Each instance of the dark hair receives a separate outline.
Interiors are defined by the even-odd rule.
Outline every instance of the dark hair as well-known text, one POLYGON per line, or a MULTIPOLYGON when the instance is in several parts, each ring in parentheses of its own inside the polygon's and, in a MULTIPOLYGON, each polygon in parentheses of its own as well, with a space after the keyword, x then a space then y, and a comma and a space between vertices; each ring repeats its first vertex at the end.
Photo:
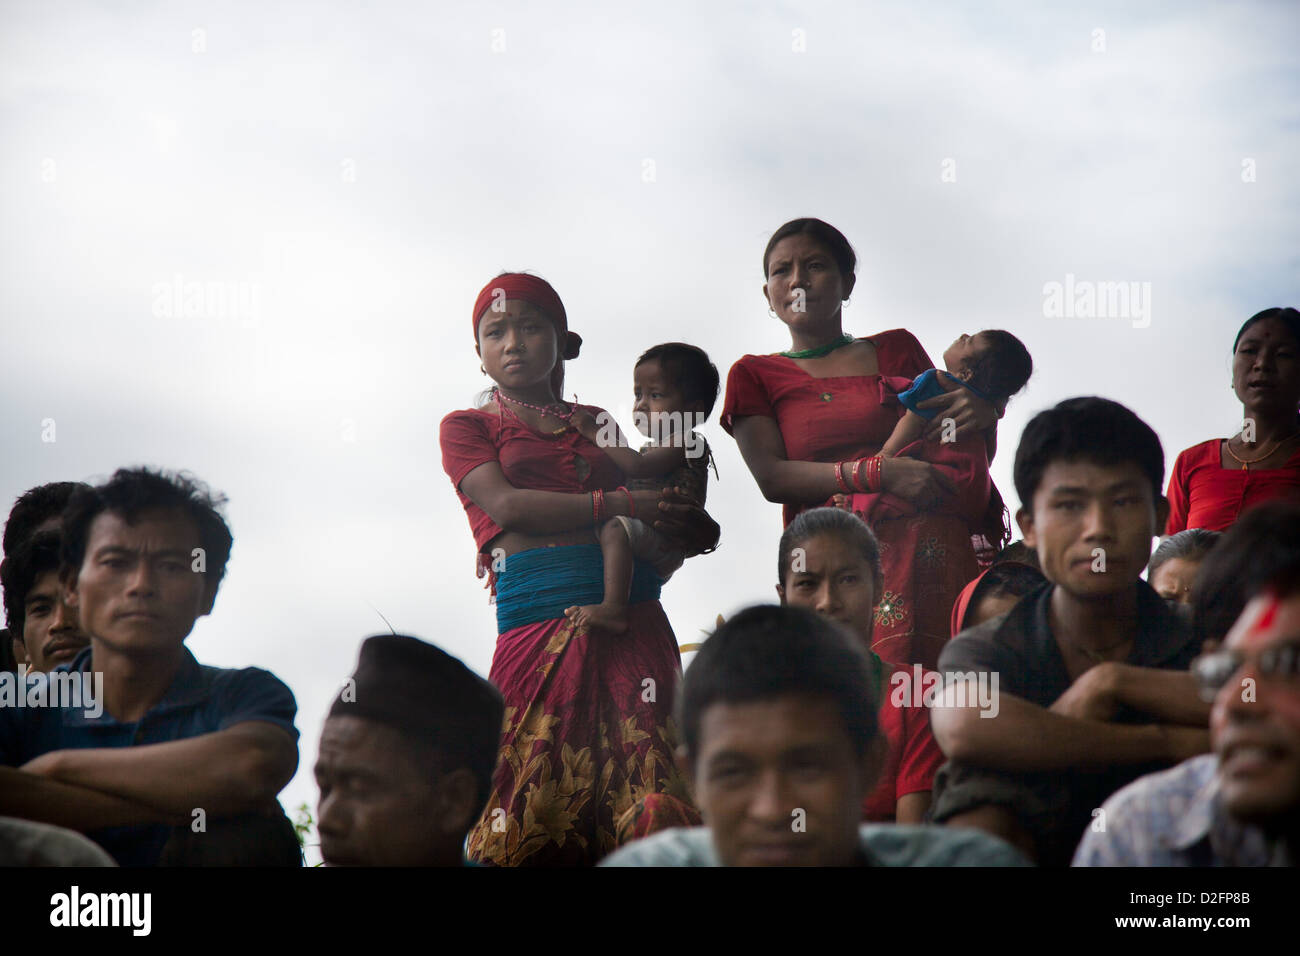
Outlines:
POLYGON ((1300 311, 1290 307, 1272 307, 1258 312, 1246 321, 1239 330, 1234 340, 1232 351, 1235 355, 1240 340, 1247 330, 1257 323, 1267 319, 1277 319, 1283 323, 1294 338, 1300 343, 1300 311))
POLYGON ((1282 500, 1274 500, 1259 504, 1245 511, 1223 535, 1201 563, 1196 576, 1192 598, 1192 618, 1195 637, 1202 642, 1208 639, 1221 640, 1232 627, 1251 598, 1270 587, 1280 573, 1300 562, 1300 503, 1282 500))
POLYGON ((780 241, 793 235, 804 234, 808 235, 825 247, 834 260, 841 275, 846 277, 854 275, 856 264, 856 255, 846 237, 835 227, 819 219, 813 218, 800 218, 788 222, 777 229, 769 240, 763 254, 763 276, 768 277, 768 264, 772 251, 780 241))
POLYGON ((60 534, 56 529, 39 533, 24 541, 0 563, 0 584, 3 588, 3 602, 8 627, 18 639, 22 639, 25 620, 25 606, 28 595, 39 577, 50 571, 58 572, 60 565, 60 534))
POLYGON ((643 353, 637 360, 634 368, 650 361, 656 361, 680 388, 686 401, 691 402, 698 401, 703 403, 705 417, 712 413, 720 387, 720 378, 718 370, 703 350, 695 346, 678 342, 671 342, 654 346, 643 353))
POLYGON ((711 705, 747 703, 800 694, 829 699, 835 704, 856 755, 865 755, 877 733, 876 694, 869 675, 868 659, 847 629, 807 609, 785 606, 761 605, 747 608, 716 629, 703 644, 684 677, 679 703, 679 720, 686 749, 694 760, 701 750, 701 721, 704 713, 711 705))
POLYGON ((1147 572, 1147 581, 1153 580, 1158 569, 1162 564, 1172 559, 1182 559, 1196 561, 1202 560, 1217 543, 1222 536, 1222 532, 1196 528, 1182 531, 1164 538, 1154 552, 1149 562, 1147 572))
POLYGON ((65 481, 49 483, 29 489, 17 498, 9 514, 3 533, 3 553, 8 555, 46 521, 57 516, 63 511, 74 492, 90 487, 82 482, 65 481))
POLYGON ((1041 571, 1041 567, 1037 551, 1029 547, 1022 539, 1010 543, 993 557, 992 561, 994 565, 1005 562, 1014 562, 1030 566, 1041 571))
POLYGON ((431 783, 446 772, 467 767, 476 779, 476 817, 489 797, 506 704, 495 685, 471 671, 463 662, 434 645, 410 635, 392 633, 368 637, 363 641, 351 684, 353 693, 339 692, 328 713, 329 717, 352 717, 374 721, 395 729, 409 746, 412 762, 423 769, 431 783))
POLYGON ((855 546, 870 566, 878 580, 883 575, 878 541, 868 525, 857 515, 839 508, 821 507, 800 512, 783 532, 779 543, 778 582, 783 586, 792 567, 791 556, 794 548, 811 539, 823 535, 835 535, 855 546))
MULTIPOLYGON (((1036 590, 1047 583, 1047 579, 1038 568, 1013 561, 1005 561, 995 564, 985 573, 973 590, 967 606, 967 615, 983 600, 990 597, 1009 596, 1020 598, 1036 590)), ((961 623, 963 627, 967 626, 964 619, 961 623)))
POLYGON ((975 353, 966 366, 970 373, 968 384, 977 390, 993 398, 1008 398, 1021 390, 1032 374, 1032 359, 1024 344, 1014 335, 1004 330, 984 330, 977 334, 983 336, 987 345, 975 353))
POLYGON ((1150 483, 1155 502, 1162 497, 1164 457, 1160 440, 1150 426, 1129 409, 1115 401, 1093 396, 1068 399, 1036 415, 1024 428, 1016 454, 1013 471, 1015 486, 1023 508, 1032 509, 1032 500, 1046 469, 1056 461, 1084 461, 1103 466, 1131 463, 1137 466, 1150 483))
POLYGON ((206 583, 214 594, 222 579, 230 554, 233 538, 225 521, 217 509, 226 503, 225 496, 212 494, 204 483, 184 472, 156 471, 142 467, 117 470, 107 483, 81 489, 72 497, 63 513, 62 544, 62 563, 64 571, 75 578, 83 563, 93 520, 103 512, 113 512, 132 524, 145 512, 157 510, 177 510, 193 520, 198 528, 199 544, 204 553, 206 583))

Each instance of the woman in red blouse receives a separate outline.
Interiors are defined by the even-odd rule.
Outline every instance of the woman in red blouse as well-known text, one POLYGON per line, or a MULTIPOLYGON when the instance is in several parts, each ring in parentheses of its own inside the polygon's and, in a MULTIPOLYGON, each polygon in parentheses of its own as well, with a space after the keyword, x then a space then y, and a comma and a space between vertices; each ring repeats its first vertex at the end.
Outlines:
POLYGON ((1258 502, 1277 498, 1300 500, 1300 314, 1295 308, 1270 308, 1250 317, 1238 333, 1233 346, 1232 387, 1243 408, 1243 430, 1229 439, 1212 439, 1184 450, 1177 456, 1168 487, 1170 510, 1165 534, 1173 534, 1193 527, 1222 532, 1231 526, 1242 512, 1258 502))
MULTIPOLYGON (((904 456, 882 459, 873 457, 890 436, 902 410, 886 380, 911 379, 934 365, 913 334, 901 329, 855 339, 842 331, 841 305, 854 289, 856 256, 846 239, 832 226, 814 218, 789 221, 774 233, 764 253, 765 293, 772 313, 790 328, 792 351, 778 355, 746 355, 731 367, 720 423, 734 438, 765 498, 783 504, 785 525, 801 510, 829 503, 845 507, 864 517, 881 543, 885 590, 876 608, 873 650, 890 663, 936 666, 940 649, 949 638, 949 613, 960 590, 979 570, 971 534, 986 531, 992 489, 986 468, 993 452, 999 409, 961 388, 923 403, 938 411, 926 434, 926 461, 904 456), (944 433, 946 419, 955 424, 955 433, 944 433)), ((997 533, 1002 536, 1000 497, 997 533)))
POLYGON ((681 666, 675 638, 658 600, 660 582, 648 565, 635 567, 626 634, 610 635, 575 626, 564 615, 565 607, 599 602, 603 591, 602 557, 593 530, 613 515, 657 515, 656 529, 677 537, 689 554, 716 541, 716 526, 696 507, 662 500, 658 492, 625 491, 623 474, 599 446, 583 438, 571 421, 580 408, 597 418, 601 409, 561 401, 564 359, 576 358, 582 339, 568 330, 564 306, 550 285, 533 275, 505 274, 487 283, 473 312, 476 346, 485 373, 496 383, 486 404, 446 415, 439 430, 444 466, 468 514, 483 571, 490 567, 499 631, 490 677, 506 698, 506 719, 492 790, 483 816, 468 839, 468 858, 498 865, 569 865, 593 863, 613 849, 616 820, 645 794, 664 792, 689 800, 686 785, 673 760, 677 740, 668 705, 681 666))

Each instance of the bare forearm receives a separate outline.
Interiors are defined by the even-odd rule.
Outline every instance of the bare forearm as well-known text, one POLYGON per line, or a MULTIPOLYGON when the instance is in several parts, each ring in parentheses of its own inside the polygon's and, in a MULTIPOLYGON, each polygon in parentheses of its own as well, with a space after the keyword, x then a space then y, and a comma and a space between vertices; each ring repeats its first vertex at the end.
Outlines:
POLYGON ((884 457, 893 457, 905 447, 920 438, 926 425, 926 420, 915 412, 908 410, 896 425, 890 437, 881 449, 879 454, 884 457))
POLYGON ((659 475, 665 475, 681 466, 685 460, 685 449, 680 447, 648 448, 642 453, 625 446, 603 449, 624 474, 632 478, 652 478, 659 475))
POLYGON ((1169 742, 1158 725, 1121 725, 1061 716, 1015 696, 1000 693, 995 717, 981 717, 977 707, 936 707, 931 713, 932 732, 947 757, 987 768, 1011 771, 1049 771, 1071 769, 1100 769, 1114 765, 1128 765, 1169 759, 1169 742))
POLYGON ((1172 671, 1117 664, 1115 693, 1117 701, 1158 721, 1194 727, 1207 727, 1209 722, 1210 704, 1201 699, 1194 676, 1189 672, 1172 671))
POLYGON ((236 728, 179 741, 125 748, 107 748, 63 751, 49 774, 54 779, 187 816, 198 807, 215 817, 257 810, 266 806, 293 775, 297 762, 296 748, 286 732, 265 724, 281 741, 268 734, 234 732, 236 728))
MULTIPOLYGON (((591 493, 568 493, 541 491, 529 489, 514 489, 494 508, 486 510, 495 523, 505 531, 531 535, 553 534, 593 527, 593 506, 591 493)), ((630 514, 625 494, 605 491, 603 513, 604 518, 630 514)))
POLYGON ((830 463, 780 460, 768 463, 759 471, 752 472, 766 500, 776 503, 805 504, 819 503, 842 491, 835 477, 835 463, 830 463))
POLYGON ((189 819, 179 814, 169 813, 158 808, 86 787, 74 785, 12 768, 0 768, 0 814, 64 827, 85 832, 110 827, 146 824, 178 824, 189 819))
POLYGON ((896 805, 895 822, 901 824, 920 824, 924 822, 931 803, 932 794, 930 790, 911 792, 898 798, 896 805))

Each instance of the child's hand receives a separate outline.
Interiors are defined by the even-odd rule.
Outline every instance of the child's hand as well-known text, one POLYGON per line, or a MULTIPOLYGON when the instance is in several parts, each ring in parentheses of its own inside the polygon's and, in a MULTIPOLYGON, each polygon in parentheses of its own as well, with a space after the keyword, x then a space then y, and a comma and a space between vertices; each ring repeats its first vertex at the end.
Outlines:
POLYGON ((584 409, 578 409, 570 420, 571 425, 585 438, 595 443, 600 428, 594 417, 584 409))

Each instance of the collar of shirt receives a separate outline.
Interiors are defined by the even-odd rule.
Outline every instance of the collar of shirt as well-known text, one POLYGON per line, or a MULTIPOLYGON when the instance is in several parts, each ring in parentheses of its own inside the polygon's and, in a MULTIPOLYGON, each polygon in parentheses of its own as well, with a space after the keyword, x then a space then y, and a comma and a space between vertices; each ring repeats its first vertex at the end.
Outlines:
MULTIPOLYGON (((1050 623, 1051 598, 1055 586, 1049 582, 1027 595, 997 624, 994 639, 1017 653, 1031 671, 1035 671, 1047 699, 1054 700, 1070 686, 1070 679, 1050 623)), ((1192 637, 1189 627, 1145 581, 1139 580, 1134 583, 1137 590, 1137 633, 1133 649, 1125 662, 1140 667, 1166 667, 1185 651, 1192 637)))
MULTIPOLYGON (((161 699, 147 711, 149 716, 184 708, 192 707, 207 698, 210 689, 202 678, 202 668, 188 648, 182 647, 182 659, 176 675, 161 699)), ((88 725, 115 726, 120 724, 105 710, 96 717, 89 717, 83 708, 63 708, 62 719, 64 726, 84 726, 88 725)), ((56 668, 91 674, 93 648, 89 647, 82 651, 69 663, 56 668)))
POLYGON ((1175 820, 1168 839, 1172 850, 1193 855, 1207 850, 1213 865, 1232 866, 1257 866, 1280 865, 1275 861, 1286 858, 1284 846, 1274 845, 1259 828, 1234 820, 1222 806, 1218 759, 1214 754, 1205 754, 1188 762, 1189 784, 1197 788, 1181 817, 1175 820))

